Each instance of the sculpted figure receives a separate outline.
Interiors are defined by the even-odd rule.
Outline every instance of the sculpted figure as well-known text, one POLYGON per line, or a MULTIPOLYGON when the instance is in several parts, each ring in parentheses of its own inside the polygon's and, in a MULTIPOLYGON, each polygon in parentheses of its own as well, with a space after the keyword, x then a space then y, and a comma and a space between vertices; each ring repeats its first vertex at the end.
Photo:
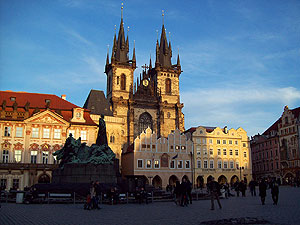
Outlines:
POLYGON ((108 144, 107 140, 106 129, 106 125, 104 120, 104 116, 103 113, 99 119, 99 127, 98 134, 96 142, 96 145, 102 146, 100 145, 106 145, 108 144))

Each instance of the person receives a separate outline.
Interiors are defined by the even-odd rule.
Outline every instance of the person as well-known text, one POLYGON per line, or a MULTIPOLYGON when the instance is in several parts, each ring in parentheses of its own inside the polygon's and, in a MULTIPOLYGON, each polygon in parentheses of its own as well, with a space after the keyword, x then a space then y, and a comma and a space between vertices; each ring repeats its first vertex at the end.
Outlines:
POLYGON ((86 199, 86 203, 84 205, 84 210, 90 210, 91 208, 91 195, 89 192, 86 199))
POLYGON ((247 188, 246 189, 246 185, 243 179, 239 184, 239 190, 241 191, 242 195, 242 197, 245 197, 246 190, 247 188))
POLYGON ((230 195, 229 189, 229 185, 226 181, 223 185, 225 192, 225 197, 227 200, 230 195))
POLYGON ((237 197, 239 197, 239 191, 240 193, 239 186, 240 186, 238 181, 237 180, 234 184, 235 192, 236 190, 237 197))
POLYGON ((265 201, 266 195, 267 185, 264 179, 262 179, 259 185, 259 195, 261 199, 262 205, 265 205, 265 201))
POLYGON ((95 191, 95 203, 96 209, 101 209, 99 206, 101 195, 101 189, 99 181, 96 181, 94 185, 95 191))
POLYGON ((95 209, 96 207, 96 195, 94 183, 95 182, 91 182, 90 185, 90 191, 91 205, 91 209, 95 209))
POLYGON ((252 179, 249 183, 249 187, 251 194, 251 196, 256 196, 256 184, 254 180, 252 179))
POLYGON ((271 192, 273 201, 273 205, 277 205, 278 201, 279 191, 279 187, 278 183, 274 180, 271 186, 271 192))
POLYGON ((174 201, 176 205, 179 205, 180 204, 181 194, 181 186, 179 181, 177 179, 176 184, 174 190, 174 201))
POLYGON ((212 177, 208 184, 207 183, 209 194, 210 192, 211 200, 211 210, 214 210, 214 199, 216 199, 218 203, 220 209, 222 209, 222 208, 219 197, 220 191, 220 187, 219 183, 214 180, 214 177, 212 177))
POLYGON ((186 178, 183 178, 182 181, 181 186, 180 184, 181 188, 181 201, 180 206, 185 207, 183 206, 188 206, 188 202, 187 197, 188 199, 187 195, 188 191, 188 184, 186 178))

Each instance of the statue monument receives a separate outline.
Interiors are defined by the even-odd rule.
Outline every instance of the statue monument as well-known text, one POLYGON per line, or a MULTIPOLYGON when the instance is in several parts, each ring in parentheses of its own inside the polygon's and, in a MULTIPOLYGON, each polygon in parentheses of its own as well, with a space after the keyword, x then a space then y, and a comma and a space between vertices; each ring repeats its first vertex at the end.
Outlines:
POLYGON ((99 121, 99 128, 96 143, 89 147, 85 143, 81 143, 81 139, 79 137, 76 141, 73 137, 71 133, 67 139, 63 147, 63 148, 53 153, 53 155, 57 157, 57 160, 60 160, 59 168, 53 171, 53 183, 85 183, 98 180, 103 183, 117 183, 117 175, 119 172, 119 163, 110 147, 108 146, 106 132, 106 125, 102 114, 99 121))

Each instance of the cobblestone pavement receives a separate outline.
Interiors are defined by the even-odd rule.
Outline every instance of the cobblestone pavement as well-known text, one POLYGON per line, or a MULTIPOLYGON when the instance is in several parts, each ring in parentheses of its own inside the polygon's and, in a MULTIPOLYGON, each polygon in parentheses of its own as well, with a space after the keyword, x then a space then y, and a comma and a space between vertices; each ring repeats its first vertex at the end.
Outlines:
POLYGON ((59 224, 67 225, 94 224, 126 224, 130 225, 139 224, 163 225, 174 224, 184 225, 185 224, 204 224, 203 221, 209 221, 236 218, 256 218, 259 220, 267 221, 271 224, 276 224, 280 225, 285 224, 293 225, 300 224, 300 188, 286 187, 280 187, 279 202, 277 206, 273 206, 269 189, 267 193, 266 205, 260 205, 260 197, 251 197, 247 191, 247 197, 233 197, 221 200, 222 209, 210 210, 210 200, 204 200, 195 201, 187 207, 181 207, 177 206, 172 202, 159 202, 141 205, 137 204, 103 205, 101 210, 90 210, 92 211, 83 210, 83 204, 35 204, 29 205, 9 203, 3 203, 0 212, 0 224, 5 225, 16 224, 20 225, 35 224, 41 225, 46 224, 52 225, 59 224))

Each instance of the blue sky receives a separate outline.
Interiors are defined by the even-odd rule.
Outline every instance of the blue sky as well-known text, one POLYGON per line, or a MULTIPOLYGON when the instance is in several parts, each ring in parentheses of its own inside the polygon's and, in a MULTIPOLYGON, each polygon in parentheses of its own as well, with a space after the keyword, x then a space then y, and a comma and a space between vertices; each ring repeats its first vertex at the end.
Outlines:
MULTIPOLYGON (((294 108, 300 106, 300 1, 254 0, 221 1, 217 0, 185 1, 156 1, 129 0, 124 2, 124 26, 129 27, 130 55, 131 57, 134 39, 136 44, 137 69, 134 76, 138 76, 142 65, 149 62, 150 53, 155 58, 155 46, 158 30, 160 35, 162 22, 161 10, 165 10, 165 26, 172 44, 174 64, 179 49, 183 73, 180 78, 181 101, 185 104, 184 109, 186 128, 201 125, 235 128, 242 127, 247 131, 249 136, 263 132, 282 114, 284 105, 294 108)), ((115 24, 119 27, 121 1, 95 0, 12 0, 0 2, 0 89, 54 94, 58 95, 67 94, 67 100, 82 107, 91 89, 106 90, 106 77, 104 73, 107 45, 112 45, 115 24)))

